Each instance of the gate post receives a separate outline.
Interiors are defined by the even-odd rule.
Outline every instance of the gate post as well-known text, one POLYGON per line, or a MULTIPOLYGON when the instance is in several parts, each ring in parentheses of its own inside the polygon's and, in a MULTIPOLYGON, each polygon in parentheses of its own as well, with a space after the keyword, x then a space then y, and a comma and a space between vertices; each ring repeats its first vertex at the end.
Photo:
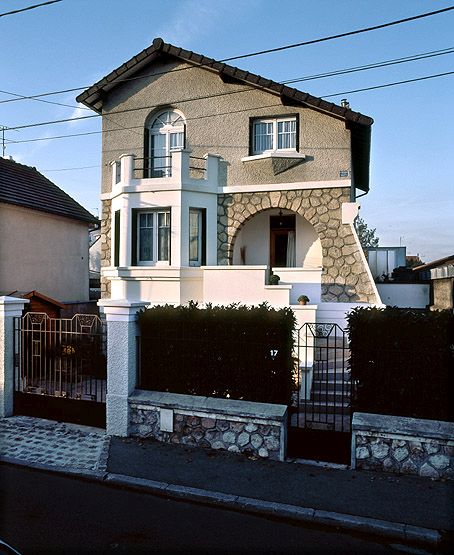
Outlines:
POLYGON ((139 334, 137 322, 137 312, 149 304, 144 302, 130 302, 126 300, 102 300, 98 302, 105 315, 107 324, 107 384, 106 407, 106 433, 110 435, 126 437, 128 434, 129 414, 128 397, 134 390, 136 386, 137 368, 137 338, 139 334))
POLYGON ((0 297, 0 418, 13 415, 14 376, 14 318, 22 316, 23 308, 30 300, 4 296, 0 297))

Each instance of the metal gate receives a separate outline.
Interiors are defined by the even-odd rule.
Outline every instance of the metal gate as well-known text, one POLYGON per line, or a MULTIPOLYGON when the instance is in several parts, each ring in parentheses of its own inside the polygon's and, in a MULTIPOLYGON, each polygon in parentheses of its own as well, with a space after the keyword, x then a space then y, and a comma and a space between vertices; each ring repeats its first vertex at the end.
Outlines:
POLYGON ((15 318, 14 331, 15 374, 14 379, 14 413, 101 427, 105 427, 106 365, 106 336, 104 324, 97 315, 79 314, 70 319, 50 318, 47 314, 31 312, 22 317, 15 318))
POLYGON ((308 459, 349 464, 351 444, 351 405, 352 383, 348 360, 350 355, 347 333, 336 324, 324 324, 306 323, 297 332, 297 385, 293 398, 289 421, 288 452, 289 456, 308 459))

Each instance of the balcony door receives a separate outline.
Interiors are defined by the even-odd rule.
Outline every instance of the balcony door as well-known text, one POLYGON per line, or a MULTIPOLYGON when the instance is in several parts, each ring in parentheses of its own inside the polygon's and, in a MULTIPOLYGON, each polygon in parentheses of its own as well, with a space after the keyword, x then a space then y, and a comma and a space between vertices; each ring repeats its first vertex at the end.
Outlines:
POLYGON ((296 265, 295 254, 295 215, 283 215, 281 213, 277 216, 270 216, 270 267, 293 267, 296 265))
POLYGON ((183 115, 175 111, 168 110, 161 113, 154 118, 149 129, 149 177, 167 177, 171 176, 171 155, 172 151, 180 148, 184 148, 185 136, 185 123, 183 115))

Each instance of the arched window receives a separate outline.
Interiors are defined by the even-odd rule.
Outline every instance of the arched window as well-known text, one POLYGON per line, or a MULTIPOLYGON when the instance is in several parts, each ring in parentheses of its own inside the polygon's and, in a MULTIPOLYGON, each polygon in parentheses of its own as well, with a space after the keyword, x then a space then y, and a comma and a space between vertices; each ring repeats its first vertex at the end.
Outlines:
POLYGON ((185 147, 185 123, 184 116, 180 113, 174 110, 167 110, 160 113, 152 119, 148 128, 149 138, 149 177, 167 177, 171 175, 171 152, 176 149, 185 147))

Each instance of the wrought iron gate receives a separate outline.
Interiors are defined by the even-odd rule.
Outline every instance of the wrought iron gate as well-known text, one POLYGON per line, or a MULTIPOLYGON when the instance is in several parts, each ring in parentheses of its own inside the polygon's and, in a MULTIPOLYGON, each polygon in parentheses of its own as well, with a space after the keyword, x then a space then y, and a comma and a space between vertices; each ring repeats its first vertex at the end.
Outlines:
POLYGON ((15 319, 14 330, 15 373, 14 382, 14 413, 96 426, 105 427, 106 365, 106 336, 103 322, 96 315, 79 314, 70 319, 50 318, 47 314, 29 312, 25 316, 15 319))
POLYGON ((288 450, 289 456, 350 464, 351 431, 351 403, 352 385, 348 360, 350 354, 347 333, 336 324, 324 324, 306 323, 297 332, 297 386, 294 394, 289 425, 288 450))

